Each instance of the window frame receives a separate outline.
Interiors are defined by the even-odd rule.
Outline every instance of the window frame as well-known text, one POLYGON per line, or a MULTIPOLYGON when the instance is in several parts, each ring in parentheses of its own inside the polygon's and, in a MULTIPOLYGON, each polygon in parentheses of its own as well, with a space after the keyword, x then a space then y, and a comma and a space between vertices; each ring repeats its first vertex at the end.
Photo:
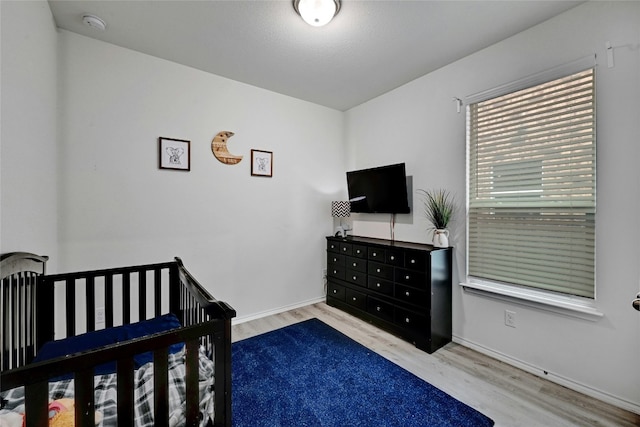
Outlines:
MULTIPOLYGON (((470 153, 470 105, 539 85, 593 68, 595 73, 596 62, 594 54, 546 71, 541 72, 498 87, 469 96, 465 98, 466 114, 466 217, 465 281, 459 285, 467 292, 527 305, 533 307, 578 317, 589 320, 596 320, 602 317, 603 313, 598 310, 597 304, 595 260, 594 264, 594 298, 577 296, 564 293, 501 282, 495 280, 478 278, 469 275, 469 231, 470 153)), ((597 245, 594 240, 594 252, 597 245)), ((596 83, 594 79, 594 92, 596 83)))

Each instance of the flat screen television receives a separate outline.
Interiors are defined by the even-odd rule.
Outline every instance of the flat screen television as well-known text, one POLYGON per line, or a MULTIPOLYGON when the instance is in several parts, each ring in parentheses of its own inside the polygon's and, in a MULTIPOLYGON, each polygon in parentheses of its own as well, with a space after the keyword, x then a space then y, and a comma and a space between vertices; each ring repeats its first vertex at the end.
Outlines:
POLYGON ((406 172, 404 163, 384 166, 347 172, 348 195, 351 206, 351 212, 366 213, 411 213, 408 201, 406 172))

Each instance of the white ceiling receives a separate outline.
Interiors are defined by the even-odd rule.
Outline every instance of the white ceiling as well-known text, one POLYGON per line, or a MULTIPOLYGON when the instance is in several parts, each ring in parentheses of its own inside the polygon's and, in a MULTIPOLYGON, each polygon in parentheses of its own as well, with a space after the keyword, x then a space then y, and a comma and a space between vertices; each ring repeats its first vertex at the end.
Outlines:
POLYGON ((563 0, 531 1, 471 1, 343 0, 339 14, 327 26, 319 28, 309 26, 294 11, 291 1, 283 0, 208 0, 128 0, 48 0, 57 26, 67 30, 262 88, 343 111, 360 104, 412 80, 546 20, 583 2, 563 0), (95 14, 107 22, 107 30, 101 32, 84 25, 81 17, 86 13, 95 14))

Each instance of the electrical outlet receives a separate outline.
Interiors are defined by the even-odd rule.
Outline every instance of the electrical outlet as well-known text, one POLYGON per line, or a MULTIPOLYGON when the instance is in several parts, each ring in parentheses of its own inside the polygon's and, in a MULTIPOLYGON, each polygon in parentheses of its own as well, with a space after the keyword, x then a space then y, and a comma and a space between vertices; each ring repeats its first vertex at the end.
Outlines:
POLYGON ((105 308, 103 307, 97 307, 95 313, 95 320, 96 324, 104 324, 105 322, 105 308))
POLYGON ((516 315, 515 311, 505 310, 505 324, 506 326, 515 328, 516 326, 516 315))

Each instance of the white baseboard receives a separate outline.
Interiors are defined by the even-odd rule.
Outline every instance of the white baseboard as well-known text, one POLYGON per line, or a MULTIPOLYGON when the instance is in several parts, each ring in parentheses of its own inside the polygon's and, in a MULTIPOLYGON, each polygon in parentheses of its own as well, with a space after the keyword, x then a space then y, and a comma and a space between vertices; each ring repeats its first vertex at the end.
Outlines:
POLYGON ((312 305, 321 302, 325 302, 326 298, 325 296, 320 297, 277 308, 245 316, 240 316, 232 319, 232 324, 234 325, 243 323, 268 316, 277 314, 305 306, 312 305))
POLYGON ((584 394, 625 410, 638 414, 640 414, 640 404, 626 400, 562 376, 548 372, 541 368, 486 347, 455 335, 452 341, 491 357, 535 375, 573 390, 584 394))

